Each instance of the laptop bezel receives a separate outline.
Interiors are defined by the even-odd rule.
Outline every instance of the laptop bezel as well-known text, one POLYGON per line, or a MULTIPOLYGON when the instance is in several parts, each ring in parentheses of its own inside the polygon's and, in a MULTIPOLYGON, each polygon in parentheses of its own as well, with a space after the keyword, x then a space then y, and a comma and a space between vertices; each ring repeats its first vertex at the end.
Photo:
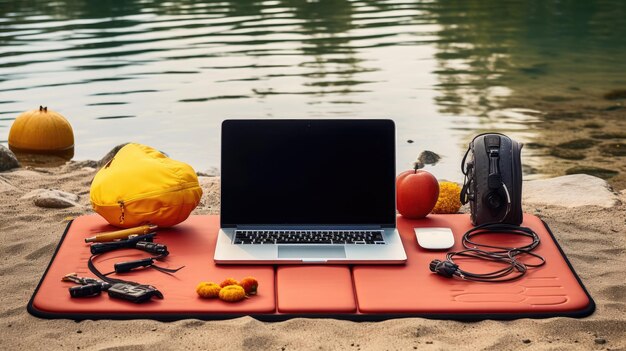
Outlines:
MULTIPOLYGON (((300 227, 307 227, 313 229, 332 228, 355 228, 359 227, 364 228, 396 228, 396 185, 394 176, 393 181, 393 193, 394 215, 389 217, 393 221, 388 223, 368 224, 354 224, 348 223, 328 226, 315 224, 305 224, 307 223, 289 225, 265 223, 253 224, 247 224, 243 225, 235 223, 224 223, 222 214, 224 209, 220 200, 220 228, 236 228, 243 227, 247 228, 260 227, 279 227, 286 229, 300 227)), ((301 119, 226 119, 221 123, 220 162, 220 169, 223 169, 223 165, 226 153, 224 149, 224 141, 223 137, 225 128, 232 128, 231 124, 244 123, 249 123, 271 121, 282 121, 289 122, 296 121, 304 123, 308 122, 327 121, 347 121, 356 123, 366 121, 371 122, 390 123, 393 129, 393 140, 391 144, 393 152, 393 174, 396 175, 396 141, 397 139, 395 122, 390 119, 325 119, 321 120, 301 119)), ((220 185, 220 199, 223 198, 223 187, 220 185)))

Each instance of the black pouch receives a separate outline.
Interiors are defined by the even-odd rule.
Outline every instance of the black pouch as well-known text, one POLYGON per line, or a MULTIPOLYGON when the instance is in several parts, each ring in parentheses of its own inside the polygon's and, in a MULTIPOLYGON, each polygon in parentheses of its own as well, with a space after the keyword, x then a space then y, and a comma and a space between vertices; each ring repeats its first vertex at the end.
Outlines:
POLYGON ((521 152, 523 145, 502 134, 491 133, 477 135, 470 143, 461 165, 462 171, 465 176, 464 185, 461 192, 461 200, 462 204, 470 203, 471 217, 472 224, 476 226, 488 223, 506 223, 516 225, 520 225, 523 219, 521 203, 522 187, 521 152))

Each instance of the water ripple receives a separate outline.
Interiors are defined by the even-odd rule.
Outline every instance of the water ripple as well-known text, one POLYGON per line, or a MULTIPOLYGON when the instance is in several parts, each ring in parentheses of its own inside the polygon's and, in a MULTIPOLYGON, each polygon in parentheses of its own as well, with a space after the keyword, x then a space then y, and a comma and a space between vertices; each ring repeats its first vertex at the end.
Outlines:
MULTIPOLYGON (((527 113, 507 108, 505 101, 527 101, 523 97, 536 95, 543 104, 573 102, 580 96, 601 96, 608 86, 623 89, 626 66, 626 34, 621 28, 626 2, 615 0, 530 4, 526 1, 486 2, 478 0, 455 1, 365 0, 272 1, 230 0, 215 2, 132 0, 112 3, 82 0, 30 1, 0 0, 0 104, 9 114, 47 104, 68 118, 77 132, 77 157, 99 159, 113 144, 139 139, 173 151, 198 167, 207 168, 219 164, 219 124, 225 117, 266 118, 388 117, 396 120, 399 138, 415 140, 415 144, 398 146, 398 165, 410 166, 415 153, 426 145, 446 157, 439 166, 443 177, 454 179, 458 170, 457 159, 471 132, 491 127, 515 131, 528 128, 522 139, 535 132, 536 121, 526 117, 527 113)), ((0 139, 6 139, 6 128, 1 129, 0 139)))

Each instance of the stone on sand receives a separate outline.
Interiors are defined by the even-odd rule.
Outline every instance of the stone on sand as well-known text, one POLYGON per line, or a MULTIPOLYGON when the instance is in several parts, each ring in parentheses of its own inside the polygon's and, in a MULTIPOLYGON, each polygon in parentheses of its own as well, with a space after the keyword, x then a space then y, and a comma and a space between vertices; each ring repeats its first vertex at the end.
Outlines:
POLYGON ((214 177, 219 176, 220 173, 218 168, 216 167, 212 167, 204 171, 200 171, 196 172, 197 176, 202 177, 214 177))
POLYGON ((533 180, 524 182, 523 187, 523 197, 522 202, 525 204, 540 204, 566 207, 597 206, 609 208, 619 204, 619 197, 611 188, 606 181, 600 178, 584 174, 573 174, 549 179, 533 180))
POLYGON ((26 194, 21 198, 27 200, 32 199, 34 204, 39 207, 50 208, 66 208, 76 206, 81 206, 78 202, 79 198, 77 195, 53 189, 37 189, 26 194))
POLYGON ((98 168, 100 168, 107 164, 117 153, 120 149, 128 144, 129 143, 124 143, 116 146, 107 153, 102 159, 97 162, 98 168))
POLYGON ((2 145, 0 145, 0 172, 8 170, 19 167, 20 166, 18 161, 14 153, 6 147, 2 145))

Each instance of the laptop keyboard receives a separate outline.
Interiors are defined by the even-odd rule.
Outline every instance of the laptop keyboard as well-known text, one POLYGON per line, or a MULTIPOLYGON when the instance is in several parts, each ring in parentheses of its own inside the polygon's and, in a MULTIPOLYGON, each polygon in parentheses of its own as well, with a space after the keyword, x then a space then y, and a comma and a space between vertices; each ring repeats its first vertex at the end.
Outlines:
POLYGON ((236 230, 235 235, 234 244, 385 244, 382 230, 359 230, 355 231, 339 230, 236 230))

